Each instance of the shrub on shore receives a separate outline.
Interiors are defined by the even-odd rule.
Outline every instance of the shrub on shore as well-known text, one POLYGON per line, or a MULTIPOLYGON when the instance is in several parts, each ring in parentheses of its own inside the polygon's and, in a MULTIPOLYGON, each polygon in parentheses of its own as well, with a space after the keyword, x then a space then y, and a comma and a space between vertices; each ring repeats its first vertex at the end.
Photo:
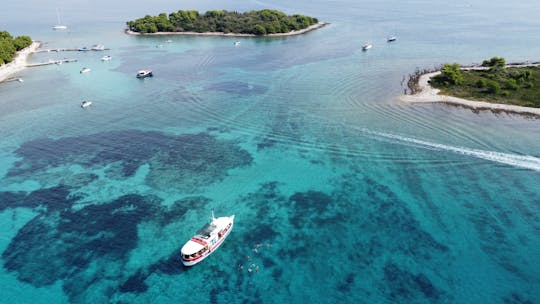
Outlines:
POLYGON ((515 66, 507 67, 505 58, 495 57, 483 61, 482 66, 487 69, 462 69, 456 64, 445 64, 441 70, 441 73, 431 79, 431 84, 435 87, 440 89, 442 93, 467 99, 480 100, 502 103, 513 104, 532 107, 540 107, 540 67, 517 67, 515 66))

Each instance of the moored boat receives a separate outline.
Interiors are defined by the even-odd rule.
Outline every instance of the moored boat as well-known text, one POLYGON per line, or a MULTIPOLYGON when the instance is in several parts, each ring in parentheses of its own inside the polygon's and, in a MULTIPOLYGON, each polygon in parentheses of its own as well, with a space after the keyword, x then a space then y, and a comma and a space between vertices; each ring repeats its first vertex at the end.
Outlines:
POLYGON ((235 46, 239 46, 240 45, 240 41, 235 41, 234 44, 235 46))
POLYGON ((91 50, 96 51, 103 51, 105 50, 105 46, 100 44, 99 44, 92 46, 91 50))
POLYGON ((90 107, 92 104, 92 102, 90 101, 84 101, 81 103, 81 107, 84 108, 90 107))
POLYGON ((113 58, 109 55, 105 55, 107 56, 104 56, 100 59, 103 61, 109 61, 113 58))
POLYGON ((192 266, 202 261, 217 249, 229 235, 233 228, 235 215, 223 217, 215 218, 212 211, 212 220, 198 231, 181 249, 181 259, 184 266, 192 266))
POLYGON ((387 42, 392 42, 397 40, 397 37, 393 35, 388 37, 387 38, 387 42))
POLYGON ((363 51, 366 51, 372 48, 373 46, 371 43, 367 43, 363 45, 362 48, 363 51))
POLYGON ((62 24, 60 19, 60 15, 58 9, 56 10, 57 16, 57 20, 58 20, 57 24, 52 27, 53 30, 66 30, 67 28, 67 26, 62 24))
POLYGON ((152 70, 140 70, 136 75, 137 78, 139 78, 152 77, 153 75, 153 74, 152 70))
POLYGON ((90 72, 92 70, 90 68, 84 67, 85 68, 81 69, 80 73, 82 74, 90 72))

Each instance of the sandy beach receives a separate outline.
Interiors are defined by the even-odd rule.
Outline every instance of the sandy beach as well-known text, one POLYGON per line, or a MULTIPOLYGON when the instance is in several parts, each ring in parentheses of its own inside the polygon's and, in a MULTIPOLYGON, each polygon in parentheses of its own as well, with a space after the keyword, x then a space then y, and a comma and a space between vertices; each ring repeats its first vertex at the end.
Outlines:
MULTIPOLYGON (((409 103, 444 103, 458 105, 477 110, 484 110, 499 111, 511 113, 515 113, 529 115, 534 115, 540 117, 540 108, 534 108, 503 104, 491 103, 487 102, 470 100, 446 95, 439 94, 440 90, 432 87, 428 81, 433 77, 441 73, 440 70, 436 72, 428 73, 423 75, 419 78, 418 85, 421 90, 419 93, 412 95, 403 95, 399 97, 401 101, 409 103)), ((525 64, 521 65, 508 65, 505 67, 516 67, 539 66, 538 64, 525 64)), ((484 67, 467 67, 466 69, 487 69, 484 67)))
POLYGON ((320 22, 302 30, 287 32, 289 33, 283 33, 271 34, 260 36, 252 34, 227 33, 219 32, 207 32, 203 33, 195 32, 165 32, 149 33, 145 34, 131 31, 126 29, 124 33, 131 35, 153 36, 172 35, 184 35, 207 36, 213 36, 236 37, 278 37, 291 36, 303 34, 323 27, 330 23, 324 22, 320 22))
POLYGON ((13 61, 7 64, 0 66, 0 83, 6 79, 10 76, 22 70, 26 67, 27 63, 28 56, 33 52, 40 46, 39 42, 34 41, 31 45, 18 52, 16 56, 13 61))

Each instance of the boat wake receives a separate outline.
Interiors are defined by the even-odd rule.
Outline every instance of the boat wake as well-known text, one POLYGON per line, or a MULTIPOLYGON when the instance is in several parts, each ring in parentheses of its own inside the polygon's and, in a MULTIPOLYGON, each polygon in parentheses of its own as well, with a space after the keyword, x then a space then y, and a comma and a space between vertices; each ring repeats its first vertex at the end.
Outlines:
POLYGON ((486 150, 474 149, 464 147, 454 146, 430 142, 413 138, 382 132, 373 131, 366 129, 361 130, 367 134, 413 145, 421 147, 447 151, 491 161, 527 169, 538 171, 540 172, 540 158, 532 156, 507 153, 486 150))

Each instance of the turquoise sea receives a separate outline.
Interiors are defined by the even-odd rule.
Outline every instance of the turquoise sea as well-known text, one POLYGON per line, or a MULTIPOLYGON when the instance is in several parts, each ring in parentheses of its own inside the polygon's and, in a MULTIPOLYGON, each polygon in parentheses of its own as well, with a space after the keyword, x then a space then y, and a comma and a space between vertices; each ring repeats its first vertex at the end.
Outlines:
POLYGON ((417 68, 429 68, 448 62, 471 64, 493 56, 504 56, 508 62, 540 61, 540 4, 537 0, 405 1, 312 0, 284 1, 191 0, 183 1, 48 1, 26 0, 4 2, 0 11, 0 29, 44 41, 43 48, 75 48, 103 43, 111 51, 44 53, 32 55, 31 62, 75 57, 79 62, 27 69, 19 74, 26 81, 0 84, 0 303, 528 303, 540 303, 540 119, 439 104, 409 105, 397 100, 403 92, 402 79, 417 68), (161 37, 134 37, 123 34, 125 20, 182 9, 222 9, 242 11, 265 8, 315 16, 331 25, 305 35, 285 38, 161 37), (212 209, 219 216, 236 214, 235 229, 215 254, 192 268, 183 268, 179 258, 180 248, 196 230, 209 221, 212 209), (53 31, 57 7, 68 31, 53 31), (140 80, 134 74, 145 67, 154 70, 154 77, 140 80), (79 105, 82 100, 93 100, 93 106, 83 110, 79 105), (375 47, 362 53, 361 45, 370 40, 375 47), (387 35, 398 35, 396 43, 386 43, 387 35), (112 55, 111 62, 100 62, 102 55, 112 55), (79 74, 81 67, 92 68, 91 73, 79 74))

